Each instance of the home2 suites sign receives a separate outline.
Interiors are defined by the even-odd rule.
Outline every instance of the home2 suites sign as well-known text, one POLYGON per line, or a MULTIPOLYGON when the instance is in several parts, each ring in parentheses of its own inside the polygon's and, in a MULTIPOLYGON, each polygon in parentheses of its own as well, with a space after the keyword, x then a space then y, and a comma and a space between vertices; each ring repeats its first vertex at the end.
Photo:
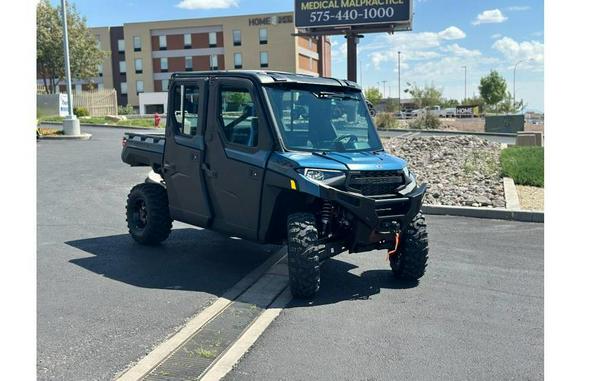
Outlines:
POLYGON ((249 26, 269 25, 273 25, 289 23, 293 23, 293 15, 284 15, 280 16, 271 16, 265 17, 249 18, 249 26))
POLYGON ((296 27, 301 28, 321 28, 354 25, 397 24, 404 24, 411 23, 412 9, 411 0, 295 0, 295 11, 296 27))

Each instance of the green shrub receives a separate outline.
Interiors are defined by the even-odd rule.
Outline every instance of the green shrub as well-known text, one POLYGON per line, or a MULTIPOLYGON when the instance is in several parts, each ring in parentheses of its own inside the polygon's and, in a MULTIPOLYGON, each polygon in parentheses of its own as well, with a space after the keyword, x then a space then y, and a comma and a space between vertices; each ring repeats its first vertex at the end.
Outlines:
POLYGON ((436 116, 428 112, 424 112, 408 123, 409 128, 416 129, 438 129, 441 125, 440 119, 436 116))
POLYGON ((506 177, 511 177, 517 185, 527 185, 539 187, 544 187, 544 147, 509 147, 501 151, 500 161, 502 169, 502 175, 506 177))
POLYGON ((393 129, 398 127, 398 122, 397 120, 392 114, 388 113, 378 113, 375 118, 376 125, 378 128, 385 129, 393 129))
POLYGON ((128 115, 133 114, 133 106, 128 104, 129 105, 123 106, 118 106, 118 114, 121 115, 128 115))
POLYGON ((83 117, 88 116, 90 115, 88 110, 86 108, 82 107, 77 107, 73 109, 74 115, 75 115, 79 118, 83 117))

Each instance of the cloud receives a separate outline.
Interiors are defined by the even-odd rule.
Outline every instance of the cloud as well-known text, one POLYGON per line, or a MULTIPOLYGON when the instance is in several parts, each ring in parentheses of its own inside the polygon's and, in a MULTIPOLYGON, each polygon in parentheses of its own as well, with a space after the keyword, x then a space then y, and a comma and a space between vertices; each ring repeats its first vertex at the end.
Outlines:
POLYGON ((511 12, 522 11, 526 11, 531 9, 531 7, 526 5, 527 6, 510 6, 505 9, 508 11, 513 11, 511 12))
POLYGON ((176 7, 189 10, 198 9, 221 9, 225 8, 238 7, 238 0, 181 0, 176 6, 176 7))
POLYGON ((438 36, 442 39, 447 40, 451 40, 462 39, 466 37, 466 34, 460 29, 454 26, 451 26, 438 33, 438 36))
POLYGON ((491 23, 501 23, 507 20, 508 18, 502 14, 502 12, 498 9, 494 9, 492 10, 486 10, 479 14, 477 16, 476 20, 472 22, 473 25, 477 25, 491 23))
POLYGON ((497 39, 502 37, 502 34, 498 33, 491 35, 492 40, 493 39, 497 39))
POLYGON ((439 32, 422 32, 418 33, 414 32, 402 33, 391 35, 387 35, 378 48, 384 49, 386 45, 386 38, 391 46, 403 46, 403 50, 412 49, 427 49, 440 46, 443 41, 463 39, 467 36, 462 30, 455 26, 451 26, 439 32))
POLYGON ((524 65, 527 66, 542 66, 544 61, 544 44, 538 41, 526 41, 518 42, 509 37, 504 37, 494 42, 492 48, 503 54, 503 56, 514 64, 517 60, 532 60, 524 65))
POLYGON ((462 47, 457 44, 452 44, 441 48, 442 51, 449 53, 455 56, 462 57, 478 57, 482 55, 481 51, 477 50, 472 50, 462 47))

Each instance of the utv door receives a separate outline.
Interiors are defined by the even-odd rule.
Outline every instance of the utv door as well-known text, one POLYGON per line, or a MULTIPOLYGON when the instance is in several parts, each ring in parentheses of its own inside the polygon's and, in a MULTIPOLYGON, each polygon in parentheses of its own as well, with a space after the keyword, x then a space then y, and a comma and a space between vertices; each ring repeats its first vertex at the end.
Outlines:
POLYGON ((203 131, 206 119, 206 100, 207 82, 202 80, 196 81, 175 80, 169 90, 165 148, 162 171, 166 182, 171 216, 176 220, 202 227, 208 226, 211 216, 210 205, 202 171, 202 161, 204 145, 203 131))
POLYGON ((205 157, 206 169, 206 179, 214 213, 213 229, 253 240, 257 239, 259 215, 263 180, 266 164, 273 145, 267 120, 254 84, 250 80, 239 78, 220 78, 211 78, 209 96, 209 115, 205 133, 206 149, 205 157))

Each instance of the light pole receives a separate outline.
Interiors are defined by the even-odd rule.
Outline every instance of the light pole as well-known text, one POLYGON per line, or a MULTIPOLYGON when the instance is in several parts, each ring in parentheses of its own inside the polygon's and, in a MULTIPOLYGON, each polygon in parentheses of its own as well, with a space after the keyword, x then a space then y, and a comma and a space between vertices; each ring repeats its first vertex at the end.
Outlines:
POLYGON ((525 62, 532 61, 532 59, 521 59, 523 60, 519 60, 514 66, 513 73, 513 105, 515 106, 516 99, 515 95, 516 89, 515 85, 516 73, 517 66, 521 63, 525 62))
POLYGON ((383 84, 383 95, 386 99, 387 98, 386 93, 386 85, 387 81, 385 80, 381 81, 383 84))
POLYGON ((65 73, 68 102, 68 115, 63 122, 63 129, 64 135, 80 135, 80 124, 78 119, 73 114, 72 98, 70 65, 69 48, 68 34, 67 17, 67 11, 66 0, 61 1, 62 6, 63 28, 63 37, 64 55, 65 73))
POLYGON ((463 103, 466 101, 467 97, 467 67, 466 65, 461 68, 464 68, 464 96, 463 103))
POLYGON ((398 104, 399 110, 397 111, 401 111, 401 96, 400 79, 401 75, 400 74, 400 61, 401 51, 398 51, 398 87, 397 91, 398 95, 398 104))

